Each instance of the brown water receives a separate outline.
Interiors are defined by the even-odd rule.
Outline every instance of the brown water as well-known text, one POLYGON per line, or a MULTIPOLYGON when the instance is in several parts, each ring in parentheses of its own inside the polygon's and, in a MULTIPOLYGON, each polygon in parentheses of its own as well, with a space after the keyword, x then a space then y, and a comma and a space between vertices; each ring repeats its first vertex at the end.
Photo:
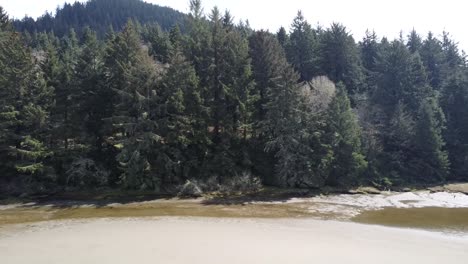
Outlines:
POLYGON ((352 205, 319 202, 305 199, 298 202, 288 203, 253 203, 225 204, 207 203, 201 200, 160 200, 148 202, 121 204, 93 205, 94 204, 84 205, 58 204, 41 205, 29 204, 0 208, 0 226, 11 224, 28 223, 55 220, 100 218, 145 217, 176 216, 186 217, 241 218, 309 218, 327 220, 343 220, 366 224, 370 224, 441 231, 446 232, 468 234, 468 208, 449 208, 437 207, 415 208, 385 208, 378 210, 352 205))
MULTIPOLYGON (((99 206, 90 205, 80 206, 21 206, 9 209, 0 210, 0 225, 35 222, 54 220, 77 219, 100 218, 141 217, 178 216, 207 217, 234 218, 289 218, 318 217, 318 213, 313 213, 308 211, 309 204, 305 203, 285 204, 287 203, 276 204, 270 203, 238 205, 206 205, 199 201, 175 201, 158 201, 147 203, 136 203, 124 205, 119 204, 115 205, 99 206)), ((322 217, 334 218, 334 213, 319 215, 322 217)))
POLYGON ((468 208, 451 208, 427 207, 425 208, 385 208, 381 210, 371 211, 366 211, 353 218, 352 221, 367 224, 375 224, 387 226, 433 230, 442 231, 452 233, 459 233, 468 234, 468 208))

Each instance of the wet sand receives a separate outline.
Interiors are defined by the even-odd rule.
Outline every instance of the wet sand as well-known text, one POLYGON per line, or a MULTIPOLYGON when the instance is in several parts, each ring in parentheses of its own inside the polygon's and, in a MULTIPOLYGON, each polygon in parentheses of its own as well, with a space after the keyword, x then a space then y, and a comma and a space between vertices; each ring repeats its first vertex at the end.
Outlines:
POLYGON ((145 218, 96 219, 53 221, 33 224, 4 227, 0 232, 0 259, 2 264, 34 264, 131 263, 181 263, 222 263, 226 264, 243 263, 266 263, 270 264, 283 263, 362 263, 445 263, 450 264, 465 263, 468 258, 468 237, 458 237, 423 231, 375 226, 341 222, 300 219, 251 219, 175 217, 145 218))

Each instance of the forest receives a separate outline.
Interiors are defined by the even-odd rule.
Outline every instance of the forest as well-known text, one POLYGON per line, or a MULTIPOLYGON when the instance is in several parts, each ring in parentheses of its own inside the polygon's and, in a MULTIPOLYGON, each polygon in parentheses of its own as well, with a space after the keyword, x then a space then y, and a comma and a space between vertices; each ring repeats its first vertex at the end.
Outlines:
POLYGON ((215 8, 205 13, 200 0, 190 0, 190 11, 187 15, 136 0, 118 0, 114 9, 110 0, 92 0, 84 4, 66 5, 54 15, 48 13, 38 19, 10 20, 4 9, 0 12, 0 194, 49 193, 65 190, 93 190, 104 188, 153 191, 157 193, 171 193, 190 183, 203 192, 226 188, 257 188, 261 185, 289 188, 319 189, 327 186, 347 188, 363 185, 371 185, 382 189, 413 184, 435 184, 456 181, 468 181, 468 66, 464 55, 448 32, 420 34, 414 30, 407 36, 392 40, 369 30, 363 39, 356 40, 344 25, 335 23, 325 28, 312 26, 300 11, 289 26, 273 32, 252 29, 247 22, 234 23, 233 15, 215 8), (116 8, 125 4, 133 8, 116 8))

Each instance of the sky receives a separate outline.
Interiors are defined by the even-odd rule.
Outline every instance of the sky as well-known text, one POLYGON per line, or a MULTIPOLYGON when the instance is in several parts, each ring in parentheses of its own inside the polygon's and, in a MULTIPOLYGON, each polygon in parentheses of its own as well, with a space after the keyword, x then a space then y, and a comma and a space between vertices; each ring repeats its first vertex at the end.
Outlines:
MULTIPOLYGON (((444 30, 449 32, 455 40, 459 42, 459 47, 464 50, 468 50, 468 31, 465 27, 465 18, 467 14, 463 0, 394 0, 390 1, 368 0, 288 0, 284 1, 272 0, 202 0, 205 12, 208 13, 216 5, 222 10, 228 9, 236 19, 248 19, 253 29, 267 29, 275 33, 281 25, 288 29, 298 10, 302 10, 305 17, 312 25, 320 25, 326 27, 333 22, 343 23, 358 41, 362 39, 366 29, 375 30, 380 37, 386 36, 392 39, 399 37, 401 30, 405 37, 414 28, 419 34, 426 36, 427 32, 432 31, 439 37, 444 30)), ((13 17, 20 18, 26 15, 33 17, 41 16, 46 10, 54 11, 56 7, 66 2, 76 2, 73 0, 0 0, 0 5, 13 17)), ((145 0, 148 2, 170 7, 188 13, 188 0, 145 0)))

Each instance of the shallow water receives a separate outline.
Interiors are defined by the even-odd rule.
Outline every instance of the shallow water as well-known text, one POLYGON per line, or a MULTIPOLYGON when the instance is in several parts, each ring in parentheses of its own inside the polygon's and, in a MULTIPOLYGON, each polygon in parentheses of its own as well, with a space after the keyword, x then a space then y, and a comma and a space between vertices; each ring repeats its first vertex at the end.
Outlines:
POLYGON ((333 218, 335 213, 321 214, 308 210, 309 203, 299 203, 291 204, 283 203, 279 204, 269 203, 237 205, 205 205, 199 201, 174 201, 156 201, 147 203, 119 204, 102 206, 84 205, 68 207, 46 206, 23 206, 2 210, 0 210, 0 225, 56 220, 75 219, 102 218, 141 217, 176 216, 207 217, 232 218, 287 218, 318 217, 320 216, 333 218))
POLYGON ((308 198, 299 198, 273 202, 216 202, 204 200, 159 200, 121 204, 117 203, 99 204, 92 203, 52 202, 48 204, 26 204, 12 205, 0 207, 0 225, 27 223, 55 220, 101 218, 116 218, 129 217, 133 218, 169 216, 227 218, 309 218, 325 220, 337 220, 358 222, 358 223, 421 229, 461 234, 468 234, 468 196, 463 194, 418 192, 416 193, 392 193, 377 195, 343 195, 319 196, 308 198))
POLYGON ((468 208, 452 208, 430 207, 425 207, 423 208, 385 208, 381 210, 366 211, 351 219, 352 221, 367 224, 374 224, 388 226, 432 230, 441 231, 447 233, 464 234, 468 234, 468 208))

